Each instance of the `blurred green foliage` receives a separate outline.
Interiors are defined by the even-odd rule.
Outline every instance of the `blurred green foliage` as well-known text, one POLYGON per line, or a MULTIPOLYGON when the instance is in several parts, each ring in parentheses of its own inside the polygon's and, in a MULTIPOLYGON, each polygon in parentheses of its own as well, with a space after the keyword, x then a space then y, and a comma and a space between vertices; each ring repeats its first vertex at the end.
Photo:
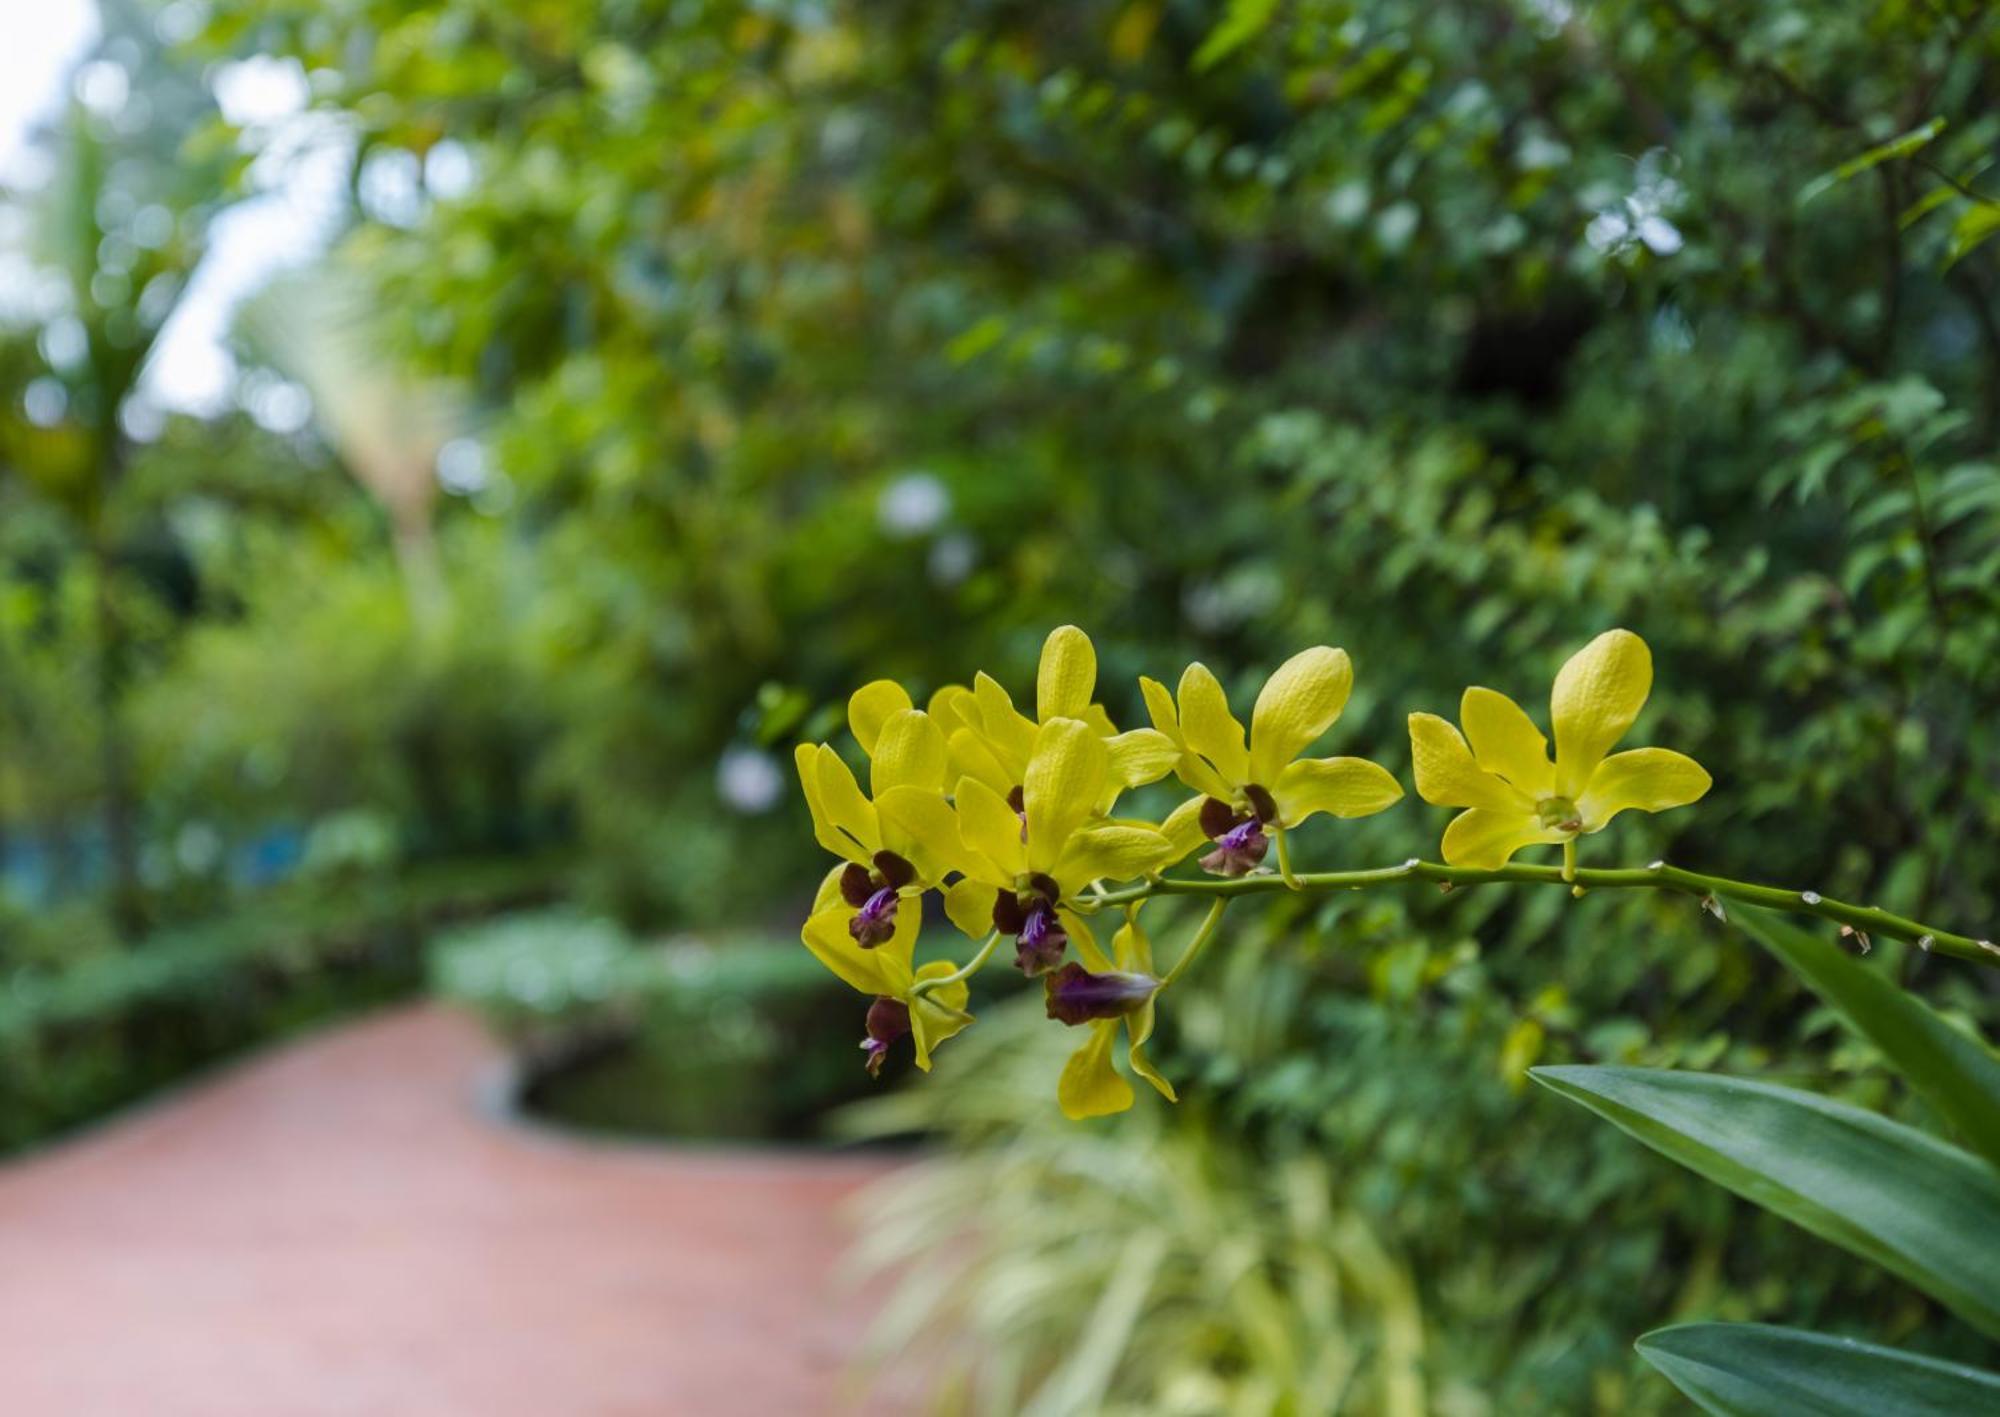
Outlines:
POLYGON ((100 1116, 206 1065, 347 1010, 407 995, 422 977, 423 943, 433 929, 453 920, 546 897, 557 874, 553 862, 512 861, 501 867, 445 867, 362 882, 302 882, 265 896, 254 908, 155 935, 141 952, 125 952, 107 935, 92 952, 74 914, 0 916, 10 940, 38 944, 47 964, 14 968, 0 1006, 0 1150, 11 1151, 100 1116))
POLYGON ((647 946, 636 942, 612 921, 553 911, 508 917, 453 932, 432 945, 429 972, 436 993, 474 1008, 510 1043, 521 1066, 518 1101, 532 1111, 572 1126, 640 1136, 752 1139, 812 1137, 827 1109, 868 1091, 867 1078, 854 1066, 852 1030, 836 1003, 841 993, 813 958, 784 939, 678 937, 647 946))
MULTIPOLYGON (((1342 745, 1398 763, 1404 710, 1449 711, 1468 680, 1527 695, 1590 633, 1625 623, 1655 647, 1660 685, 1638 737, 1691 751, 1718 780, 1699 811, 1617 825, 1592 848, 1804 886, 1973 929, 1995 917, 2000 637, 2000 337, 1993 15, 1975 3, 1377 0, 722 4, 720 0, 218 0, 176 60, 194 67, 257 53, 297 62, 317 113, 349 137, 350 217, 332 261, 370 281, 388 339, 416 369, 459 382, 484 409, 474 466, 434 508, 446 611, 416 624, 384 512, 311 434, 180 418, 127 447, 110 525, 154 917, 205 910, 240 887, 181 847, 191 824, 235 846, 287 821, 339 863, 580 846, 579 895, 635 927, 776 925, 803 905, 818 866, 798 803, 763 815, 765 754, 836 732, 844 693, 879 674, 926 688, 986 667, 1021 689, 1051 622, 1089 627, 1114 715, 1133 721, 1130 677, 1202 656, 1240 693, 1303 643, 1344 644, 1358 667, 1342 745)), ((1033 1177, 1077 1147, 1127 1169, 1166 1155, 1199 1193, 1140 1174, 1122 1207, 1069 1185, 993 1214, 983 1253, 994 1265, 1064 1233, 1168 1257, 1199 1247, 1198 1203, 1344 1300, 1287 1316, 1354 1362, 1355 1401, 1388 1404, 1380 1335, 1406 1302, 1422 1315, 1421 1399, 1447 1412, 1642 1410, 1669 1397, 1624 1354, 1630 1333, 1665 1314, 1814 1317, 1850 1305, 1919 1333, 1923 1301, 1815 1250, 1519 1091, 1527 1065, 1569 1059, 1838 1075, 1869 1103, 1892 1103, 1786 982, 1675 902, 1474 892, 1237 911, 1163 1040, 1187 1108, 1078 1134, 1051 1132, 1046 1087, 992 1087, 984 1114, 960 1129, 947 1085, 909 1106, 973 1150, 935 1234, 959 1234, 989 1170, 1033 1177), (1357 1224, 1407 1288, 1361 1282, 1341 1255, 1357 1224), (1265 1202, 1273 1175, 1329 1186, 1323 1210, 1265 1202)), ((103 797, 94 681, 77 668, 106 566, 34 472, 70 427, 27 420, 23 392, 48 371, 46 328, 1 343, 0 824, 16 838, 61 826, 103 797)), ((1137 1299, 1124 1336, 1063 1367, 1117 1265, 1070 1272, 1067 1302, 986 1326, 994 1394, 1062 1372, 1131 1406, 1235 1391, 1251 1411, 1324 1391, 1296 1341, 1219 1314, 1188 1344, 1174 1302, 1137 1299)), ((1443 818, 1416 804, 1302 835, 1302 862, 1378 864, 1427 850, 1443 818)), ((208 116, 185 141, 243 156, 277 143, 208 116)), ((990 1021, 952 1049, 1009 1076, 990 1021)), ((1990 1000, 1953 976, 1953 1007, 1990 1015, 1990 1000)), ((1943 971, 1915 956, 1897 964, 1925 988, 1943 971)))

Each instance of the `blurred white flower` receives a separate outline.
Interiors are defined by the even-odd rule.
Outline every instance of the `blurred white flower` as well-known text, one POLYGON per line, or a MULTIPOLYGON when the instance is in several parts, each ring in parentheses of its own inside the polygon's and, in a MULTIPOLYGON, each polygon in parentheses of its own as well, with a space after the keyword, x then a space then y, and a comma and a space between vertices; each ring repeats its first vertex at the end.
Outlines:
POLYGON ((764 750, 738 745, 724 750, 717 763, 716 786, 721 799, 736 811, 747 814, 758 814, 768 811, 777 803, 784 789, 784 777, 776 760, 764 750))
POLYGON ((963 581, 972 571, 977 561, 977 545, 971 537, 963 533, 953 533, 937 540, 931 547, 927 560, 927 570, 932 580, 941 585, 955 585, 963 581))
POLYGON ((934 529, 950 513, 951 503, 949 492, 938 478, 927 472, 918 471, 898 476, 884 487, 878 500, 877 513, 879 525, 889 535, 901 538, 920 536, 934 529))

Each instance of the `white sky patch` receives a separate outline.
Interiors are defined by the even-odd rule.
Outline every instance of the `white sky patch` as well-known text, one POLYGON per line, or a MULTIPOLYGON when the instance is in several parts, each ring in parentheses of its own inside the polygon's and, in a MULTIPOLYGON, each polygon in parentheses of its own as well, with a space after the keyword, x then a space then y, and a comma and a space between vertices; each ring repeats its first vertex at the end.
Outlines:
MULTIPOLYGON (((238 372, 225 343, 236 305, 278 271, 319 255, 341 213, 352 139, 331 119, 305 111, 310 96, 306 77, 295 61, 261 56, 217 67, 211 80, 218 105, 230 121, 253 129, 262 153, 252 171, 256 194, 224 211, 211 226, 208 251, 165 329, 142 376, 138 398, 144 405, 210 415, 226 410, 235 395, 238 372)), ((7 10, 0 52, 0 185, 33 189, 51 175, 30 141, 37 124, 54 116, 71 91, 94 105, 118 108, 126 95, 110 91, 125 75, 113 65, 78 74, 77 65, 99 32, 95 0, 0 0, 7 10)), ((25 233, 14 220, 0 238, 16 250, 0 256, 0 303, 20 317, 46 314, 43 285, 20 258, 19 243, 25 233)), ((183 29, 194 9, 176 4, 163 10, 161 25, 183 29)))
POLYGON ((29 155, 28 140, 34 122, 54 110, 62 99, 72 67, 98 31, 94 0, 10 0, 0 51, 0 182, 14 183, 39 174, 19 169, 29 155))
POLYGON ((335 119, 298 110, 306 99, 303 74, 292 89, 267 66, 296 71, 297 67, 259 59, 244 62, 256 68, 249 88, 223 77, 244 66, 225 66, 215 77, 219 102, 256 113, 264 147, 251 172, 259 193, 226 209, 210 226, 208 251, 161 335, 142 377, 140 394, 164 407, 205 415, 221 413, 233 399, 238 370, 225 345, 237 305, 283 270, 308 262, 323 251, 342 213, 353 139, 335 119), (297 100, 288 107, 280 106, 288 93, 297 100))

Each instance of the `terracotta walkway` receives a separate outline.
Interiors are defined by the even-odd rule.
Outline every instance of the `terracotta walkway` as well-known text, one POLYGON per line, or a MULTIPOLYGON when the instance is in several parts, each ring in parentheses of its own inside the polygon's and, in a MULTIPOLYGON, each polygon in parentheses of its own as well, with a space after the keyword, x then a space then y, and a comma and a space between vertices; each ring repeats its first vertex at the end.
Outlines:
POLYGON ((474 1023, 427 1006, 378 1016, 253 1061, 207 1084, 42 1156, 0 1170, 0 1408, 8 1417, 401 1415, 810 1414, 850 1410, 842 1363, 868 1307, 833 1286, 829 1271, 846 1241, 838 1203, 883 1166, 879 1161, 595 1146, 510 1126, 482 1113, 476 1096, 499 1060, 474 1023))

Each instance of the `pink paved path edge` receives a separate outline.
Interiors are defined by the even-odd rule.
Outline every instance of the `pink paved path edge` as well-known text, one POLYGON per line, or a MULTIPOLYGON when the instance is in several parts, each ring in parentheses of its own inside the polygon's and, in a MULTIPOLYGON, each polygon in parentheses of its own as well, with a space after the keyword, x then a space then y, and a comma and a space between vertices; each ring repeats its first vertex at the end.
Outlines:
POLYGON ((160 1104, 0 1171, 0 1409, 10 1417, 249 1417, 379 1414, 566 1417, 570 1414, 812 1414, 850 1411, 855 1395, 843 1371, 870 1308, 833 1282, 832 1269, 849 1238, 840 1203, 890 1164, 879 1159, 598 1145, 508 1124, 476 1100, 501 1060, 475 1023, 432 1005, 392 1010, 253 1059, 160 1104))

